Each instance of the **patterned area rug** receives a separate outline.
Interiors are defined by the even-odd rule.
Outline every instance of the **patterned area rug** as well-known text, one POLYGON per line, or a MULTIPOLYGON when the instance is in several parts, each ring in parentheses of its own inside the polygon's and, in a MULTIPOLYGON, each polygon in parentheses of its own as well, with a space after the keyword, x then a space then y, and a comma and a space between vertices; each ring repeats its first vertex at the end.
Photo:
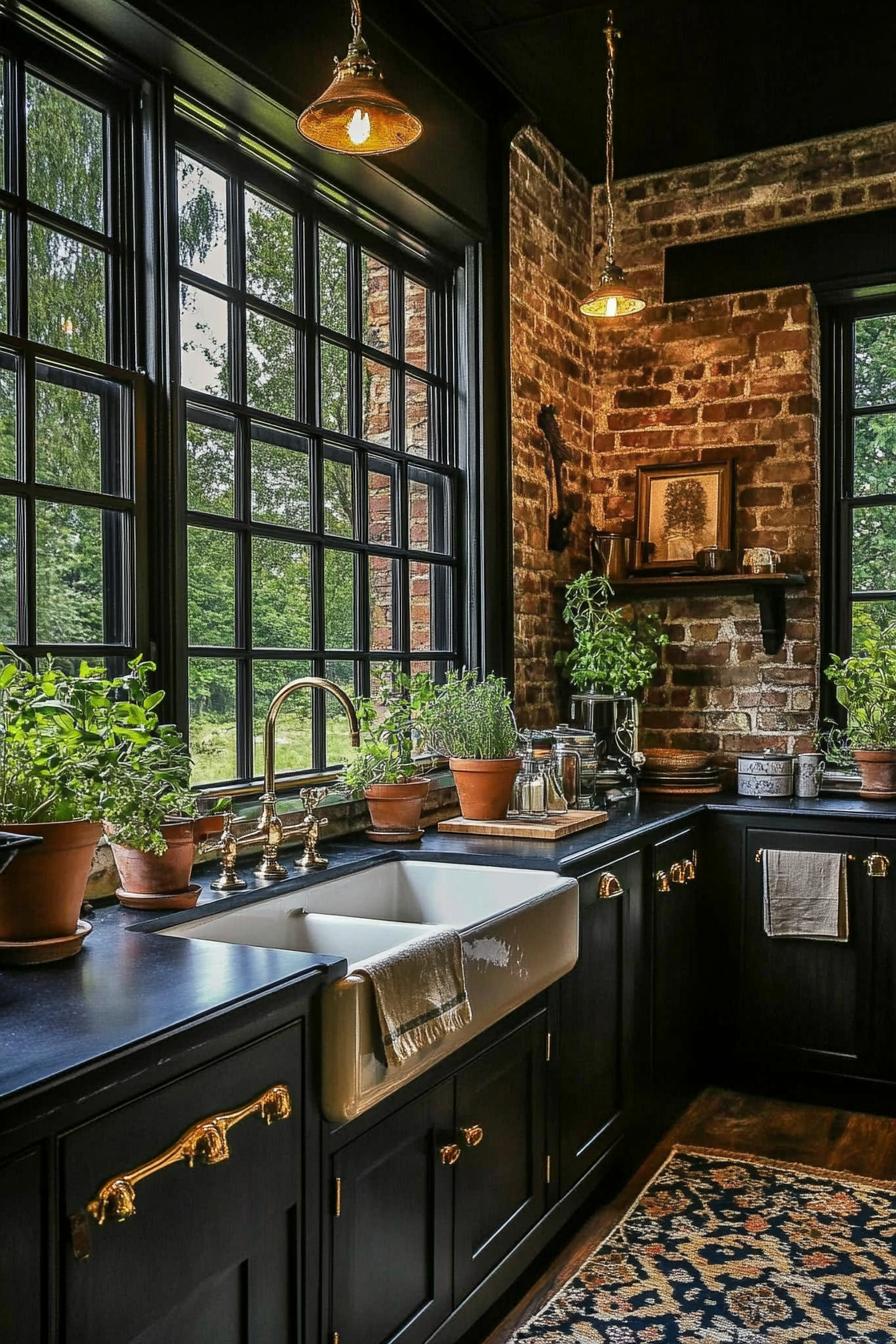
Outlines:
POLYGON ((896 1344, 896 1191, 894 1185, 757 1158, 677 1148, 620 1223, 548 1305, 513 1336, 515 1341, 599 1344, 835 1344, 896 1344))

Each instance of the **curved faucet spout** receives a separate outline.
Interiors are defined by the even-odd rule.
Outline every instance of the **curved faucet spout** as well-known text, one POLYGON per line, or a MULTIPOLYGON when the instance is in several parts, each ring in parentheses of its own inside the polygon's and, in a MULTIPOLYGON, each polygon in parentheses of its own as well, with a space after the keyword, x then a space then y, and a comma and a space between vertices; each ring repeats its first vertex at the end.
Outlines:
POLYGON ((360 746, 360 727, 352 701, 345 691, 335 683, 325 678, 310 676, 296 679, 283 686, 274 696, 268 709, 264 729, 264 794, 273 797, 275 786, 275 739, 277 718, 284 703, 297 691, 307 689, 318 689, 332 694, 342 707, 349 722, 351 746, 356 747, 360 746))

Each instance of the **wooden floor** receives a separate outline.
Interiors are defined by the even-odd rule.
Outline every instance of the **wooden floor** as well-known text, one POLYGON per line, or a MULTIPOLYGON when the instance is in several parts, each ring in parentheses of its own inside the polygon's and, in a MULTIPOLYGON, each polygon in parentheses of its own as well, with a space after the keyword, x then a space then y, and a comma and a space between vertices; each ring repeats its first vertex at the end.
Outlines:
POLYGON ((713 1088, 703 1092, 661 1140, 620 1193, 584 1222, 525 1295, 484 1340, 482 1344, 506 1344, 514 1332, 536 1313, 578 1269, 591 1252, 624 1215, 676 1144, 689 1144, 757 1155, 883 1179, 896 1179, 896 1119, 810 1105, 784 1102, 713 1088))

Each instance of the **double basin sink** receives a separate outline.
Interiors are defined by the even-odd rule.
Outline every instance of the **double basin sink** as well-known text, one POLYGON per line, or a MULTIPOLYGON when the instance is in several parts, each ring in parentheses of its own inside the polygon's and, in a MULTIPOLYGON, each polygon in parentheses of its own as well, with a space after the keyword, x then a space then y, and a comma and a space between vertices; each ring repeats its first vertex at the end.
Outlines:
POLYGON ((578 883, 551 872, 391 858, 359 871, 311 884, 291 893, 267 897, 236 909, 195 918, 159 931, 170 937, 191 938, 328 955, 348 960, 348 975, 326 986, 322 993, 322 1107, 329 1121, 342 1122, 357 1116, 416 1077, 557 980, 574 966, 578 955, 578 883), (401 946, 437 925, 455 927, 461 935, 466 982, 472 1013, 471 1023, 396 1067, 385 1062, 371 983, 353 968, 368 958, 401 946))

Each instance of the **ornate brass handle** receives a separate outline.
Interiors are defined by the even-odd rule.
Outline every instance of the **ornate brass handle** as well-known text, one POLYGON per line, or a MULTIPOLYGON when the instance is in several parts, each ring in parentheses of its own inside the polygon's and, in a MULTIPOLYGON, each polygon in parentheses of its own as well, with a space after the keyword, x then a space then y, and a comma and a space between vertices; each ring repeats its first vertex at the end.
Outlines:
POLYGON ((684 885, 688 879, 685 873, 685 865, 681 862, 674 862, 670 867, 669 876, 672 883, 676 885, 684 885))
POLYGON ((656 873, 656 884, 658 892, 663 893, 668 893, 671 889, 670 876, 666 871, 662 870, 656 873))
POLYGON ((446 1165, 450 1166, 456 1164, 462 1155, 462 1151, 460 1147, 457 1143, 450 1143, 440 1147, 439 1154, 442 1165, 446 1165))
POLYGON ((865 862, 866 873, 871 878, 885 878, 889 875, 891 864, 890 859, 886 855, 875 852, 866 857, 865 862))
POLYGON ((622 885, 614 873, 608 871, 601 874, 598 884, 597 894, 599 899, 603 900, 614 899, 622 896, 624 889, 622 885))
POLYGON ((696 866, 693 859, 687 859, 683 862, 684 880, 687 882, 693 882, 696 878, 696 866))
POLYGON ((483 1127, 479 1124, 475 1124, 470 1126, 462 1127, 461 1132, 466 1146, 471 1147, 475 1147, 482 1143, 485 1136, 483 1127))
POLYGON ((122 1223, 136 1213, 136 1185, 150 1176, 183 1160, 191 1169, 196 1161, 211 1165, 228 1160, 230 1154, 227 1135, 230 1128, 256 1113, 265 1123, 288 1118, 292 1111, 291 1097, 286 1084, 276 1084, 239 1109, 210 1116, 195 1123, 171 1146, 146 1163, 106 1181, 85 1208, 100 1226, 109 1218, 122 1223))

